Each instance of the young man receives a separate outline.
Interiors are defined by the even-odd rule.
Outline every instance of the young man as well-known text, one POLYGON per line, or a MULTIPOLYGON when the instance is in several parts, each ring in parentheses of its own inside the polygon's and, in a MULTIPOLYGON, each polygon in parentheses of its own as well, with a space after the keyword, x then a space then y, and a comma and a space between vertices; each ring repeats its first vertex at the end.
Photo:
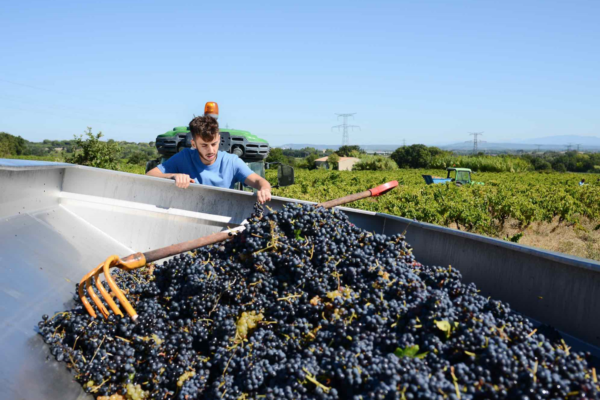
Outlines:
POLYGON ((261 204, 271 200, 271 186, 267 181, 254 172, 236 155, 219 151, 220 137, 218 123, 216 119, 210 116, 201 116, 193 119, 189 124, 192 137, 192 148, 181 151, 159 166, 149 171, 147 175, 175 180, 177 187, 185 189, 192 183, 197 183, 226 188, 233 188, 236 182, 241 182, 256 189, 258 200, 261 204))

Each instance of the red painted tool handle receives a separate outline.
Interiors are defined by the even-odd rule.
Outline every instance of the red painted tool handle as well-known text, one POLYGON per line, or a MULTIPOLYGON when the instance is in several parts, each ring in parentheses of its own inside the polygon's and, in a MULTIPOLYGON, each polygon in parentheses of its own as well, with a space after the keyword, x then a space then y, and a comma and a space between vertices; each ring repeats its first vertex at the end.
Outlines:
POLYGON ((350 195, 337 199, 318 204, 317 207, 331 208, 370 197, 374 196, 378 196, 383 194, 394 188, 398 185, 398 181, 392 181, 369 190, 362 192, 350 195))
MULTIPOLYGON (((130 269, 138 267, 146 263, 155 261, 177 254, 188 251, 211 244, 222 242, 229 238, 229 232, 220 232, 200 238, 186 242, 146 252, 142 254, 138 253, 126 257, 123 261, 130 261, 136 265, 130 269), (141 257, 145 257, 145 262, 140 262, 141 257)), ((398 186, 398 181, 392 181, 372 189, 333 200, 317 205, 326 208, 330 208, 345 204, 373 196, 379 196, 389 191, 398 186)))
POLYGON ((386 193, 399 185, 397 181, 391 181, 376 187, 369 190, 371 192, 371 196, 375 197, 386 193))

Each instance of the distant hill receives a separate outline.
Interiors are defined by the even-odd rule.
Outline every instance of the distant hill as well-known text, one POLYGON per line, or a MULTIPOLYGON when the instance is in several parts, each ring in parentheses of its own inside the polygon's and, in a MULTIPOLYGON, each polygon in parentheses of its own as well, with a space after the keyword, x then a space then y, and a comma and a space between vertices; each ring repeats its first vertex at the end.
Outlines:
MULTIPOLYGON (((480 142, 477 147, 481 151, 515 151, 519 150, 528 151, 533 151, 538 149, 538 146, 533 144, 513 143, 498 143, 480 142)), ((473 149, 473 142, 463 142, 439 147, 444 150, 464 151, 473 149)), ((564 151, 566 150, 565 146, 551 145, 539 145, 541 151, 564 151)))
MULTIPOLYGON (((330 149, 335 150, 339 149, 340 145, 328 145, 306 144, 286 144, 278 147, 285 149, 290 149, 297 150, 302 149, 307 147, 311 147, 319 150, 323 150, 330 149)), ((384 145, 359 145, 362 149, 372 151, 393 151, 397 148, 403 146, 400 144, 388 144, 384 145)))
MULTIPOLYGON (((507 143, 479 142, 478 147, 479 151, 518 151, 516 150, 531 151, 537 150, 544 151, 556 151, 558 152, 567 150, 567 145, 572 145, 572 149, 576 150, 579 144, 579 151, 600 151, 600 138, 589 138, 594 140, 590 140, 586 141, 573 139, 575 136, 563 136, 558 138, 552 142, 551 138, 529 139, 521 142, 507 143)), ((466 141, 439 147, 445 150, 463 151, 473 149, 473 141, 466 141)), ((583 138, 577 137, 574 138, 583 138)))
POLYGON ((565 146, 570 144, 575 145, 587 146, 594 147, 600 147, 600 137, 590 136, 564 135, 559 136, 554 136, 522 140, 517 143, 530 144, 535 144, 552 145, 565 146))
MULTIPOLYGON (((578 144, 581 151, 600 151, 600 137, 571 135, 558 136, 544 137, 504 143, 490 142, 483 141, 479 143, 478 148, 482 151, 515 151, 519 150, 528 151, 533 151, 538 149, 538 145, 541 151, 565 151, 570 143, 575 150, 578 144)), ((473 149, 473 141, 465 141, 451 144, 437 144, 437 147, 445 150, 466 151, 473 149)), ((297 144, 288 144, 278 147, 283 148, 288 148, 296 150, 308 147, 312 147, 318 150, 332 149, 336 150, 341 146, 337 145, 297 144)), ((368 151, 393 151, 403 145, 399 144, 382 144, 380 145, 359 145, 364 149, 368 151)), ((435 146, 436 144, 428 144, 435 146)))

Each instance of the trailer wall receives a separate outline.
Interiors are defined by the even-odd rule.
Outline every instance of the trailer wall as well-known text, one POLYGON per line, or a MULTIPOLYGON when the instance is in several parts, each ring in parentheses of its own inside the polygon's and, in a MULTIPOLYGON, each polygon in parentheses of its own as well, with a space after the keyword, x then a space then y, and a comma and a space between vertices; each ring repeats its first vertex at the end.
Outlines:
MULTIPOLYGON (((76 282, 112 253, 122 256, 176 243, 237 226, 252 212, 256 197, 246 192, 195 185, 185 190, 175 188, 172 181, 144 176, 77 166, 0 160, 0 322, 3 328, 0 332, 0 399, 70 399, 87 398, 62 365, 44 359, 49 351, 34 329, 42 314, 52 314, 71 307, 76 282)), ((543 323, 550 324, 572 336, 590 349, 600 344, 600 263, 540 250, 503 241, 383 214, 342 208, 356 225, 373 232, 391 234, 404 232, 418 260, 424 264, 455 267, 461 271, 465 280, 474 282, 483 293, 510 303, 513 309, 543 323)), ((277 211, 286 203, 301 201, 275 197, 269 206, 277 211)))

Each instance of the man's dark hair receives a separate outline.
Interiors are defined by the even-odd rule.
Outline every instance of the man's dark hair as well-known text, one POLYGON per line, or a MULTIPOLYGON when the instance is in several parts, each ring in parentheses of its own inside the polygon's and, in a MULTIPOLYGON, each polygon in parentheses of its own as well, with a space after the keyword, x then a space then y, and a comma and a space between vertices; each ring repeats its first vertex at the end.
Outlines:
POLYGON ((208 142, 214 141, 219 133, 219 127, 218 123, 216 119, 210 116, 200 116, 194 118, 189 124, 190 131, 195 138, 200 137, 203 141, 208 142))

